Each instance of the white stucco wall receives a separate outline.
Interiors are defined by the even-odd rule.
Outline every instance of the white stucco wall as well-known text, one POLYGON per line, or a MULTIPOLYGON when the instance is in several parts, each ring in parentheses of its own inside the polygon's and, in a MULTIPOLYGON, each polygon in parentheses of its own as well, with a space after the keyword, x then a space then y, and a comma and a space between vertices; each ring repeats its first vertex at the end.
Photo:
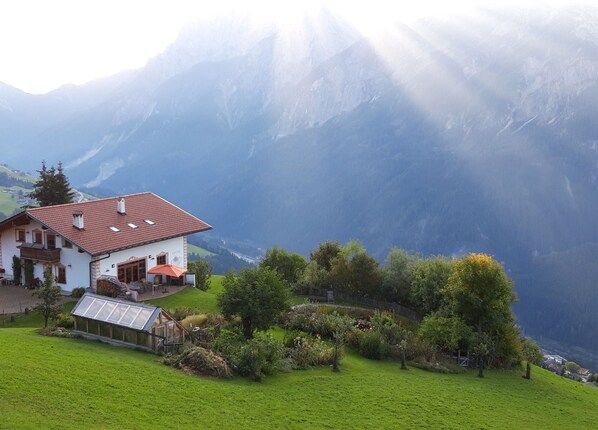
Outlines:
MULTIPOLYGON (((56 235, 56 248, 61 248, 60 257, 60 264, 64 266, 66 271, 66 284, 58 284, 64 291, 70 291, 77 287, 85 287, 89 286, 89 262, 91 258, 89 254, 78 252, 78 247, 74 245, 70 248, 62 248, 63 240, 61 236, 56 235)), ((12 266, 12 261, 13 255, 20 256, 19 242, 16 241, 15 229, 24 229, 26 242, 30 243, 33 242, 33 230, 41 230, 43 234, 43 244, 46 245, 46 238, 45 233, 50 230, 43 230, 41 224, 32 220, 28 225, 20 226, 6 230, 1 233, 1 243, 3 259, 1 263, 7 274, 14 277, 12 266)), ((44 262, 35 262, 33 276, 43 280, 44 262)), ((53 272, 57 276, 57 265, 53 265, 53 272)))
POLYGON ((89 268, 89 264, 91 260, 91 256, 87 252, 80 253, 77 246, 73 245, 72 249, 63 248, 61 252, 61 262, 66 268, 66 278, 67 284, 58 284, 64 291, 71 291, 75 288, 80 287, 86 288, 90 286, 89 268))
POLYGON ((13 275, 12 264, 12 259, 13 255, 20 255, 19 250, 16 248, 17 244, 15 238, 15 233, 13 229, 2 231, 0 239, 0 245, 2 248, 2 262, 0 262, 0 266, 5 269, 7 274, 13 275))
MULTIPOLYGON (((186 257, 184 254, 184 237, 179 237, 145 245, 130 249, 119 251, 111 254, 109 258, 100 261, 100 275, 113 276, 117 277, 117 265, 130 261, 141 259, 146 259, 146 271, 157 265, 156 255, 167 253, 166 264, 171 264, 186 268, 186 257)), ((148 275, 148 281, 152 280, 152 275, 148 275)))
MULTIPOLYGON (((179 237, 117 252, 111 253, 110 257, 99 261, 99 275, 117 276, 117 265, 131 260, 146 259, 146 271, 157 265, 156 255, 167 254, 166 263, 186 267, 187 261, 185 253, 185 237, 179 237)), ((66 284, 57 284, 65 291, 71 291, 75 288, 80 287, 86 288, 90 286, 90 275, 89 275, 91 256, 85 252, 81 253, 75 244, 70 248, 62 248, 62 237, 56 236, 56 247, 61 248, 60 259, 60 264, 64 266, 66 271, 66 284)), ((12 268, 12 255, 20 256, 20 249, 16 247, 21 243, 16 241, 15 229, 11 228, 0 233, 0 243, 2 258, 1 267, 5 269, 7 275, 14 276, 12 268)), ((40 223, 32 221, 30 224, 18 227, 26 230, 26 242, 32 243, 33 230, 42 230, 40 223)), ((43 271, 44 265, 41 261, 34 264, 34 276, 43 280, 43 271)), ((148 274, 148 281, 152 281, 153 276, 148 274)), ((54 265, 54 274, 57 274, 56 265, 54 265)), ((43 238, 45 246, 45 234, 43 238)), ((93 259, 104 257, 100 256, 93 259)))

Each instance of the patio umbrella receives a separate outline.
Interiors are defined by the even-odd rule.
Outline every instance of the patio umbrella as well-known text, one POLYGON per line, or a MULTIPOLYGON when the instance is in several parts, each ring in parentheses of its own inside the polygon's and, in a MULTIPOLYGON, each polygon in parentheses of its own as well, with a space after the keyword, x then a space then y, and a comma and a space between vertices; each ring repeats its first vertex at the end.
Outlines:
POLYGON ((157 265, 149 270, 148 270, 147 274, 159 274, 178 278, 182 275, 187 272, 187 269, 177 266, 169 264, 165 264, 161 265, 157 265))

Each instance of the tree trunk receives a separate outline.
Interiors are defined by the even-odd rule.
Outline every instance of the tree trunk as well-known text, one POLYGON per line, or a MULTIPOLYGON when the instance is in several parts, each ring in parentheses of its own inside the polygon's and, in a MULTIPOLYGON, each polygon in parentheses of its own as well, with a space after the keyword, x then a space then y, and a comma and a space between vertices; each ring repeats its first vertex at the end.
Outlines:
POLYGON ((479 378, 483 378, 484 377, 483 372, 484 365, 483 362, 483 358, 478 356, 478 376, 479 378))
POLYGON ((525 379, 531 379, 531 365, 529 361, 526 364, 526 372, 525 379))
POLYGON ((333 372, 340 372, 339 365, 339 347, 338 342, 335 342, 334 350, 333 367, 333 372))
POLYGON ((243 333, 245 338, 247 339, 251 339, 252 337, 252 333, 253 331, 251 325, 251 319, 247 317, 242 318, 243 333))

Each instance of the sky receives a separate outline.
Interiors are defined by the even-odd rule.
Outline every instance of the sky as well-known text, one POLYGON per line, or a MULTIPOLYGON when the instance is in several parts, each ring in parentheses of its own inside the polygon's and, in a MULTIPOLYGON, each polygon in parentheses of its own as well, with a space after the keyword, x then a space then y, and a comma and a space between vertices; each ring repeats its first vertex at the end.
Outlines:
POLYGON ((483 0, 421 0, 413 2, 329 0, 311 1, 255 0, 251 1, 231 0, 210 1, 190 0, 118 0, 19 0, 0 2, 0 81, 32 94, 42 94, 69 83, 80 84, 129 69, 140 68, 151 58, 159 54, 174 41, 181 28, 188 22, 207 19, 228 9, 246 8, 257 14, 274 14, 282 20, 296 16, 299 10, 315 8, 324 3, 334 11, 348 19, 365 32, 374 31, 382 23, 396 19, 413 20, 431 14, 438 16, 447 15, 479 3, 483 0))

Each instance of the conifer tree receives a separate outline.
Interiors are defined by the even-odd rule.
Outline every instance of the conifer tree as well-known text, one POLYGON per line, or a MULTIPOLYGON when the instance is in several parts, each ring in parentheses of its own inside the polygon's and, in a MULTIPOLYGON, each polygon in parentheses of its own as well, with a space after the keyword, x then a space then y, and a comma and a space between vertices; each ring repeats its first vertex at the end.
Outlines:
POLYGON ((71 189, 69 182, 63 171, 62 163, 58 162, 58 169, 53 166, 47 169, 45 161, 42 161, 42 168, 38 172, 40 176, 38 180, 34 183, 32 192, 27 195, 36 200, 40 206, 49 206, 73 202, 74 193, 71 189))

